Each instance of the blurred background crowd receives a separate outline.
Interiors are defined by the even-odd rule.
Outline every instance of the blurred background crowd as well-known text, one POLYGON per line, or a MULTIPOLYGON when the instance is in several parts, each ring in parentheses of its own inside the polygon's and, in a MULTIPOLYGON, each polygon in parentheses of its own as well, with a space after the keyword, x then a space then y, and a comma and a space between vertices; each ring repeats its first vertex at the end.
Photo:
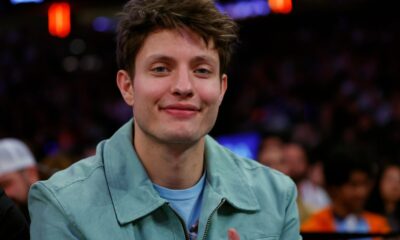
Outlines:
MULTIPOLYGON (((241 9, 247 9, 246 14, 232 8, 238 1, 219 1, 220 6, 235 16, 240 27, 240 41, 229 70, 229 86, 216 126, 210 134, 215 137, 244 132, 258 132, 260 139, 255 155, 256 160, 289 175, 298 185, 302 222, 334 201, 330 186, 340 186, 351 181, 353 171, 360 171, 367 174, 370 187, 363 192, 353 184, 355 196, 350 196, 349 202, 360 202, 359 206, 386 216, 393 230, 400 230, 400 147, 400 45, 400 17, 389 3, 369 0, 327 1, 294 0, 291 11, 285 14, 278 14, 266 8, 264 13, 256 10, 265 5, 244 6, 242 1, 241 9), (323 169, 332 157, 347 155, 356 162, 362 161, 364 169, 356 164, 343 177, 343 184, 326 183, 326 174, 335 168, 323 169)), ((53 1, 31 4, 0 3, 0 138, 18 138, 29 147, 38 163, 37 167, 42 179, 86 156, 93 154, 96 144, 101 140, 109 137, 119 126, 132 117, 130 110, 124 103, 115 84, 116 72, 114 30, 117 11, 125 1, 71 1, 71 31, 66 38, 58 38, 50 35, 47 28, 47 9, 53 1)))

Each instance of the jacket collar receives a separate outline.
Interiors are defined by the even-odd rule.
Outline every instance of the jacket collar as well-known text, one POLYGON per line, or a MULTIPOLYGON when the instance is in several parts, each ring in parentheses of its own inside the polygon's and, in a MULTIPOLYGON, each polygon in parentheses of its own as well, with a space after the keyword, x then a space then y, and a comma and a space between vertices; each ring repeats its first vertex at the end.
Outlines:
POLYGON ((163 205, 166 201, 161 198, 154 188, 132 145, 133 121, 132 119, 122 127, 105 143, 103 155, 104 166, 106 179, 117 218, 120 224, 125 224, 142 217, 148 214, 163 205))
POLYGON ((256 196, 245 178, 243 171, 243 165, 239 166, 239 161, 248 161, 238 157, 230 151, 216 142, 216 141, 209 136, 206 136, 205 154, 207 173, 207 180, 214 191, 223 198, 224 198, 234 207, 241 210, 254 211, 261 209, 256 196))
MULTIPOLYGON (((104 144, 101 150, 103 159, 106 179, 117 218, 120 224, 126 224, 147 215, 167 202, 162 199, 154 188, 132 145, 133 121, 132 119, 123 126, 108 140, 104 144)), ((208 185, 205 187, 211 187, 213 191, 223 198, 225 198, 233 207, 244 210, 259 210, 259 204, 255 195, 244 179, 243 174, 235 161, 236 157, 231 153, 214 141, 211 137, 207 136, 206 139, 205 151, 208 185)))

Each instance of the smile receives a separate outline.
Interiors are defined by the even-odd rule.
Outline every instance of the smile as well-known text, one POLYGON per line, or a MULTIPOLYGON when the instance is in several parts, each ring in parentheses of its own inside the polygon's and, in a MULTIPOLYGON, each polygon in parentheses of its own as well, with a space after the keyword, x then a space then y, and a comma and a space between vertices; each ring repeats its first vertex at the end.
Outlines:
POLYGON ((189 118, 195 116, 200 110, 199 108, 193 105, 187 104, 175 104, 171 105, 168 105, 164 107, 161 107, 161 111, 162 111, 174 117, 179 118, 189 118))

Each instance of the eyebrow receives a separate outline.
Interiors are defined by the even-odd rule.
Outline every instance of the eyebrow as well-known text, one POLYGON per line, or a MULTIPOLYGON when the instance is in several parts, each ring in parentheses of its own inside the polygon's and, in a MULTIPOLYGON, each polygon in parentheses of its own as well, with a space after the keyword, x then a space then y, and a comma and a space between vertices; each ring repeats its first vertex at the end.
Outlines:
POLYGON ((204 55, 200 56, 197 56, 189 62, 194 63, 200 63, 205 62, 210 64, 213 65, 217 66, 218 65, 218 61, 211 57, 209 56, 204 55))
POLYGON ((166 55, 158 54, 154 54, 156 55, 151 55, 146 61, 147 63, 151 63, 155 61, 170 62, 174 62, 176 61, 172 58, 166 55))
MULTIPOLYGON (((158 61, 172 63, 176 63, 176 60, 173 58, 166 55, 160 54, 156 54, 149 56, 147 60, 146 61, 147 63, 151 63, 155 61, 158 61)), ((199 55, 201 56, 197 56, 190 60, 191 65, 192 64, 201 63, 203 62, 208 63, 212 65, 218 65, 218 61, 214 58, 206 55, 199 55)))

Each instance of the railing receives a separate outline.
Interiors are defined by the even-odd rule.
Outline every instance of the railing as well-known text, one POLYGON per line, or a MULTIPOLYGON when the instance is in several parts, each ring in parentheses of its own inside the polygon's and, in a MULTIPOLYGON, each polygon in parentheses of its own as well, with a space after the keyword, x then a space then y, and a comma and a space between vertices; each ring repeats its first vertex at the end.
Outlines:
POLYGON ((386 234, 372 233, 301 233, 303 240, 312 240, 310 239, 317 240, 340 240, 361 239, 374 239, 395 240, 400 240, 400 232, 394 232, 386 234))

